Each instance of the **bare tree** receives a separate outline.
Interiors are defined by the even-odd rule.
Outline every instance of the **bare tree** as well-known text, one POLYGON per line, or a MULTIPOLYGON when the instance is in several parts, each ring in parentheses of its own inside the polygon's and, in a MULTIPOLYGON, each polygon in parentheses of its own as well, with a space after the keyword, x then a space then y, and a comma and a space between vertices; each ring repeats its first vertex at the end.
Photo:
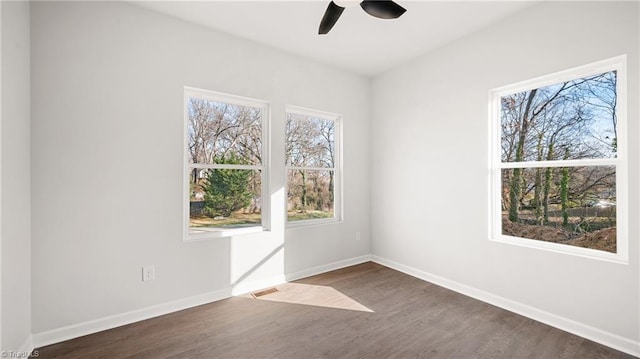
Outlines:
MULTIPOLYGON (((616 73, 613 71, 501 97, 501 157, 503 162, 579 160, 615 157, 617 148, 616 89, 616 73)), ((570 218, 576 213, 575 206, 586 206, 602 196, 615 196, 615 166, 538 167, 529 165, 502 171, 502 206, 510 222, 534 223, 539 226, 553 223, 566 226, 571 225, 570 218)), ((589 224, 587 219, 583 218, 578 222, 589 224)))
POLYGON ((313 118, 307 116, 289 113, 286 125, 286 142, 285 153, 287 166, 299 167, 288 173, 289 191, 288 195, 290 199, 299 200, 299 205, 294 205, 302 212, 306 212, 308 208, 321 211, 333 207, 334 195, 334 175, 333 169, 335 165, 335 122, 327 119, 313 118), (327 167, 326 171, 320 170, 327 167))

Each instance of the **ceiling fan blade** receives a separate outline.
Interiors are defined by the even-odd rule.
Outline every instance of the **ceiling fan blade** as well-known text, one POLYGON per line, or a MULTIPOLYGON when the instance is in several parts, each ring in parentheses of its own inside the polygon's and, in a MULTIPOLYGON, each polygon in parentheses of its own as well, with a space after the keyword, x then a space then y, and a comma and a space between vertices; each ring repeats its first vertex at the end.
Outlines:
POLYGON ((330 31, 337 21, 341 15, 345 8, 337 5, 332 1, 331 1, 325 12, 323 17, 320 23, 319 30, 318 34, 326 34, 330 31))
POLYGON ((394 19, 399 17, 407 10, 391 0, 365 0, 360 3, 360 5, 364 11, 373 16, 383 19, 394 19))

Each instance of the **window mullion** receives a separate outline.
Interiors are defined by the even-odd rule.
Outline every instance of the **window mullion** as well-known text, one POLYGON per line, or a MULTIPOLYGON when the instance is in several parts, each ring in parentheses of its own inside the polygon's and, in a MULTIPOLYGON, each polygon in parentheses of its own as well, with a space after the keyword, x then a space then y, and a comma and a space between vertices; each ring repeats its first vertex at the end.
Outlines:
POLYGON ((319 171, 335 171, 335 167, 315 167, 297 166, 287 166, 287 169, 290 170, 300 170, 319 171))
POLYGON ((192 163, 188 166, 193 168, 212 169, 230 169, 253 170, 262 170, 264 166, 260 165, 246 165, 224 164, 194 164, 192 163))
POLYGON ((497 165, 498 168, 530 168, 553 167, 567 167, 590 166, 614 166, 618 164, 620 160, 617 158, 612 158, 608 159, 591 159, 569 160, 541 161, 513 162, 499 162, 497 165))

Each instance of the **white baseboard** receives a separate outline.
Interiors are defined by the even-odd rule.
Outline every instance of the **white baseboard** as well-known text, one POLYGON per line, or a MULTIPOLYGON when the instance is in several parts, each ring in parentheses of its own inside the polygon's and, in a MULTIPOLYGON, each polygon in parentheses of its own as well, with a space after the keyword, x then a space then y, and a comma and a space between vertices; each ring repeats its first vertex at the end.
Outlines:
MULTIPOLYGON (((14 357, 17 357, 24 358, 28 357, 27 353, 31 354, 35 348, 33 342, 33 336, 29 335, 26 339, 25 341, 19 349, 17 353, 15 353, 14 357)), ((3 351, 3 355, 7 355, 5 356, 10 357, 12 356, 8 354, 4 352, 3 351)))
POLYGON ((14 347, 2 348, 0 352, 2 358, 27 358, 32 353, 34 349, 33 341, 33 337, 30 333, 19 348, 14 347))
POLYGON ((640 356, 640 343, 599 329, 585 324, 581 323, 517 302, 435 275, 378 256, 364 255, 323 265, 281 276, 274 277, 262 280, 243 283, 235 287, 207 293, 145 308, 35 334, 29 337, 18 351, 23 353, 33 351, 33 349, 151 318, 224 299, 236 294, 245 293, 295 280, 362 263, 372 261, 415 277, 432 283, 527 317, 635 356, 640 356))
POLYGON ((231 295, 235 296, 253 292, 262 289, 275 286, 286 282, 285 274, 272 277, 258 280, 248 281, 244 281, 233 286, 231 295))
POLYGON ((226 289, 210 292, 195 296, 115 315, 59 328, 35 334, 31 336, 25 346, 25 351, 30 351, 36 348, 91 334, 167 314, 228 298, 234 295, 242 294, 310 276, 366 262, 371 260, 370 255, 366 255, 335 262, 286 275, 282 275, 260 280, 243 282, 226 289))
POLYGON ((286 275, 286 281, 292 281, 316 275, 339 269, 371 261, 371 255, 364 255, 362 256, 356 257, 344 260, 334 262, 324 265, 318 266, 308 269, 296 272, 286 275))
POLYGON ((288 282, 335 270, 354 265, 366 262, 371 260, 370 255, 361 256, 342 260, 292 273, 254 281, 246 281, 238 284, 233 287, 232 292, 233 295, 240 295, 275 286, 288 282))
POLYGON ((370 260, 372 261, 404 273, 482 301, 521 315, 557 328, 607 346, 634 356, 640 356, 640 342, 636 341, 569 319, 496 295, 491 293, 408 266, 378 256, 372 255, 370 260))
POLYGON ((223 289, 173 301, 166 303, 110 316, 98 319, 63 327, 33 335, 32 346, 37 348, 90 334, 148 319, 216 301, 227 298, 231 296, 231 289, 223 289))

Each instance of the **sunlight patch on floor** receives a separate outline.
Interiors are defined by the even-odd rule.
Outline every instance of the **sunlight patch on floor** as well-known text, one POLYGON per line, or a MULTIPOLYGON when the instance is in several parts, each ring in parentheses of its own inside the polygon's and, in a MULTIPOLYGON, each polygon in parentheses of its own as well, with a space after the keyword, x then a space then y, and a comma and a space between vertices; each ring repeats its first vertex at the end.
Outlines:
MULTIPOLYGON (((285 283, 276 287, 277 291, 260 296, 254 299, 260 300, 286 303, 306 305, 330 308, 369 312, 374 312, 370 309, 344 294, 333 288, 328 286, 314 285, 298 283, 285 283)), ((244 297, 251 297, 250 293, 244 297)))

